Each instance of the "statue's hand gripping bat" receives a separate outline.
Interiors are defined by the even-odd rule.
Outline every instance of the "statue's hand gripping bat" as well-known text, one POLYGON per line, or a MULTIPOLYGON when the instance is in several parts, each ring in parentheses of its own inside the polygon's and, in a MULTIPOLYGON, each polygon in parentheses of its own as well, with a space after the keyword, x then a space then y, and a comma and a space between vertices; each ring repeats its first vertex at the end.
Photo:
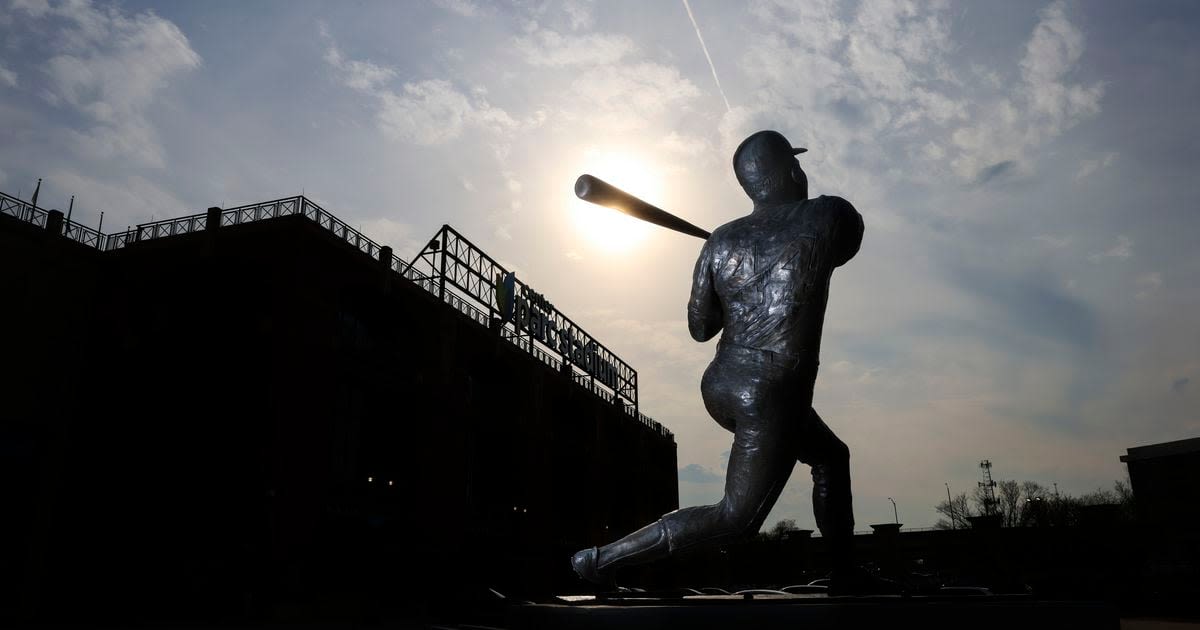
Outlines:
POLYGON ((597 178, 588 174, 582 174, 575 183, 575 193, 580 199, 616 210, 628 215, 663 227, 706 240, 710 236, 709 232, 644 201, 597 178))

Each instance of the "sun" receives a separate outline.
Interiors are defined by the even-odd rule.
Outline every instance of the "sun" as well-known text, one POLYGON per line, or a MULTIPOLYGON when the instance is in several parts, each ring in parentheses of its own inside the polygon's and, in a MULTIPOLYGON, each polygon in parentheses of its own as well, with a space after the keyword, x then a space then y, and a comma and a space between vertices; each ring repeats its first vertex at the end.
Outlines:
MULTIPOLYGON (((609 253, 614 253, 627 251, 645 239, 650 233, 654 226, 614 210, 586 202, 575 197, 572 192, 570 205, 574 226, 584 239, 594 247, 609 253)), ((658 204, 663 190, 661 173, 646 161, 619 152, 597 151, 586 154, 580 172, 593 175, 652 204, 658 204)))

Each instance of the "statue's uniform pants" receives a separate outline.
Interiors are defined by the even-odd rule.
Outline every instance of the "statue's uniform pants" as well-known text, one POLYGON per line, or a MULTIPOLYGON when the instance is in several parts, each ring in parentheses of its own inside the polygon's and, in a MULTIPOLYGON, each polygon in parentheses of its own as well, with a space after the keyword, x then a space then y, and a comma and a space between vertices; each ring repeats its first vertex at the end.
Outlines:
POLYGON ((811 406, 817 367, 815 360, 800 359, 722 342, 714 359, 703 376, 701 389, 706 408, 719 424, 735 434, 727 466, 724 498, 715 505, 688 507, 664 515, 660 521, 598 550, 600 566, 617 566, 642 562, 706 545, 717 544, 755 534, 763 524, 798 461, 812 466, 814 515, 821 534, 829 540, 839 561, 847 562, 853 524, 848 448, 834 435, 811 406))

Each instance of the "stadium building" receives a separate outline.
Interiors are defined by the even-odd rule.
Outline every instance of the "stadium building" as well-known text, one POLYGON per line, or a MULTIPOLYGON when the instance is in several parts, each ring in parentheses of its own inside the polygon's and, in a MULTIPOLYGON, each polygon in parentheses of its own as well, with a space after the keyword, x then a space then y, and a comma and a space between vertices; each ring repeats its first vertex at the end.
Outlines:
POLYGON ((530 591, 554 588, 570 578, 569 553, 644 524, 678 507, 675 442, 670 431, 640 413, 636 372, 534 289, 522 283, 448 225, 410 260, 399 257, 302 196, 145 224, 107 235, 0 193, 0 295, 4 295, 4 420, 0 426, 7 535, 0 549, 4 607, 26 618, 127 617, 132 609, 162 619, 182 610, 238 616, 286 604, 371 596, 384 599, 435 583, 451 588, 470 583, 530 591))

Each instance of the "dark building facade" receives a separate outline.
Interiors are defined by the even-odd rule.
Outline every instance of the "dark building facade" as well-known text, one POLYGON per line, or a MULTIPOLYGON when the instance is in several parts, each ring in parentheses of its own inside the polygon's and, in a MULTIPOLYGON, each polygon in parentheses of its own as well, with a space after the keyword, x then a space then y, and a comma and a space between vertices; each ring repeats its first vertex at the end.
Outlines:
POLYGON ((642 524, 678 507, 674 436, 638 411, 635 373, 559 314, 539 295, 540 311, 525 301, 483 303, 481 288, 496 289, 495 263, 447 226, 411 265, 301 197, 148 224, 105 236, 4 195, 0 224, 0 295, 4 295, 3 471, 9 531, 1 550, 7 609, 38 618, 125 616, 133 609, 168 617, 180 611, 241 615, 292 603, 377 597, 478 584, 518 590, 549 589, 569 578, 569 552, 642 524), (557 320, 564 347, 548 345, 549 324, 530 328, 538 317, 557 320))
POLYGON ((1200 527, 1200 437, 1130 448, 1119 459, 1127 465, 1131 485, 1135 495, 1139 519, 1148 527, 1184 532, 1197 532, 1200 527))

